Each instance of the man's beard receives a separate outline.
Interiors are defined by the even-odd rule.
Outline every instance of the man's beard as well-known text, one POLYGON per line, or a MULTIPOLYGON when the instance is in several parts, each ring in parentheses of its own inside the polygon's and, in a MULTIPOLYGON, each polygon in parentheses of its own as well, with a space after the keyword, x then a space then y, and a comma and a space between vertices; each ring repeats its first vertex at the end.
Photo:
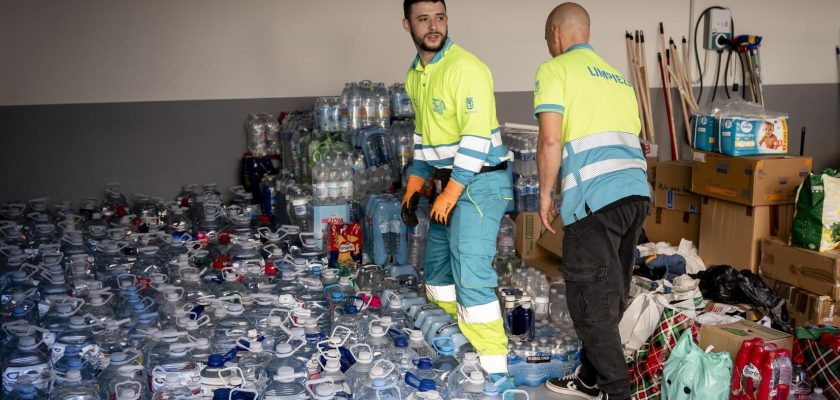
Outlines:
POLYGON ((443 32, 435 32, 441 36, 441 40, 439 44, 435 47, 431 47, 426 45, 424 39, 425 35, 422 37, 415 36, 415 35, 412 31, 412 37, 416 45, 420 50, 428 52, 437 52, 441 50, 445 43, 448 37, 448 34, 443 32))

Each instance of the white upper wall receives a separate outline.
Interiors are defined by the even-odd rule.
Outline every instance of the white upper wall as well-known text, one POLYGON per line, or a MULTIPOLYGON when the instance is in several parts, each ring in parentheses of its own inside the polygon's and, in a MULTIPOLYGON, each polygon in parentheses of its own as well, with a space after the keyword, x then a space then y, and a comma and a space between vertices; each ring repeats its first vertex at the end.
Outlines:
MULTIPOLYGON (((370 0, 177 0, 64 0, 0 0, 0 105, 283 97, 338 94, 345 81, 367 79, 389 82, 401 81, 415 52, 409 36, 401 27, 402 11, 400 1, 370 0)), ((837 18, 840 13, 840 0, 724 0, 718 1, 696 0, 695 15, 710 4, 732 7, 737 33, 753 33, 765 36, 761 52, 765 84, 838 83, 834 46, 839 42, 837 18)), ((493 71, 497 91, 531 91, 533 76, 539 64, 549 58, 543 37, 545 16, 559 0, 449 0, 450 37, 483 59, 493 71)), ((690 4, 688 0, 581 1, 592 15, 592 44, 598 52, 621 71, 627 71, 624 30, 645 29, 648 42, 648 65, 655 66, 656 28, 662 20, 668 34, 677 38, 688 34, 690 4)), ((658 72, 649 78, 655 86, 660 82, 658 72)))

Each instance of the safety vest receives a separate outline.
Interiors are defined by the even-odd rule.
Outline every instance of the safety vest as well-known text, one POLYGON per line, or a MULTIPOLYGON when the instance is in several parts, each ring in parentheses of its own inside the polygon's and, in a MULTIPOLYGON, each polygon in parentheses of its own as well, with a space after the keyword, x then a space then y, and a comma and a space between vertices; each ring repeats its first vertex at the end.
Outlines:
POLYGON ((564 115, 562 130, 563 138, 561 180, 562 200, 560 214, 565 225, 573 223, 620 199, 631 196, 651 196, 646 176, 646 162, 639 140, 641 126, 633 87, 623 76, 596 54, 589 44, 576 44, 562 54, 542 64, 536 74, 534 113, 551 112, 564 115))
POLYGON ((433 168, 452 169, 452 179, 464 185, 469 184, 483 166, 494 166, 511 158, 509 150, 503 145, 496 115, 492 76, 487 66, 476 57, 447 38, 443 48, 424 67, 416 56, 406 75, 405 86, 415 111, 414 160, 408 174, 427 178, 433 168))

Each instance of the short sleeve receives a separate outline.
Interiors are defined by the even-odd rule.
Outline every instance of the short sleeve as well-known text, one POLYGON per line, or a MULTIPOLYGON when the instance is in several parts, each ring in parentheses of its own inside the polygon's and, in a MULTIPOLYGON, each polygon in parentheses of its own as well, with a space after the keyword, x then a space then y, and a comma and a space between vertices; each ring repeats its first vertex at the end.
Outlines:
POLYGON ((452 94, 455 107, 457 121, 461 136, 467 135, 490 138, 492 130, 497 127, 493 125, 496 118, 495 102, 492 78, 487 70, 479 68, 462 68, 453 75, 455 88, 452 94))
POLYGON ((565 73, 563 69, 545 62, 540 67, 537 72, 535 80, 534 95, 534 115, 536 119, 541 112, 551 112, 563 115, 565 111, 565 73))

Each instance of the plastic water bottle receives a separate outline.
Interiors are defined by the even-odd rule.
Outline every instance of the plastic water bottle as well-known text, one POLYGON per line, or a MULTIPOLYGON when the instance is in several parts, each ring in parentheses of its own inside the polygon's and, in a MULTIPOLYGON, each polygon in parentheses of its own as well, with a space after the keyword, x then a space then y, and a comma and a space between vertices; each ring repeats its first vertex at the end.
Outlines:
POLYGON ((149 376, 152 392, 156 392, 160 390, 164 387, 170 387, 169 374, 173 373, 177 374, 178 382, 194 394, 200 393, 200 373, 199 366, 193 362, 188 351, 190 345, 185 343, 171 343, 169 346, 169 354, 159 360, 150 360, 151 373, 149 376))
POLYGON ((31 377, 31 384, 40 390, 46 389, 50 378, 52 369, 49 356, 38 347, 41 345, 33 336, 24 336, 19 339, 17 349, 8 354, 4 359, 5 365, 2 373, 3 389, 4 393, 11 392, 18 378, 25 375, 31 377))
POLYGON ((451 337, 436 337, 432 339, 432 344, 438 353, 438 357, 433 362, 432 367, 433 371, 437 374, 444 383, 446 383, 446 379, 450 373, 452 373, 459 364, 459 362, 455 355, 457 350, 451 337))
POLYGON ((162 381, 157 384, 157 390, 153 390, 152 400, 163 400, 183 398, 189 398, 195 394, 191 389, 183 385, 179 373, 167 373, 164 377, 162 381))
POLYGON ((403 394, 397 381, 389 379, 395 368, 391 363, 387 370, 379 365, 372 368, 369 374, 370 383, 370 387, 359 393, 357 398, 364 400, 403 400, 403 394))
POLYGON ((345 372, 346 380, 352 391, 352 393, 361 393, 362 389, 366 386, 365 383, 369 378, 369 374, 373 366, 373 355, 370 348, 367 344, 358 344, 351 347, 350 350, 352 352, 357 349, 360 349, 358 351, 353 353, 356 362, 345 372))
POLYGON ((267 366, 274 358, 270 353, 263 351, 262 343, 258 341, 252 341, 247 352, 240 354, 238 365, 244 375, 244 379, 249 382, 254 382, 259 388, 268 381, 269 377, 264 373, 267 366))
POLYGON ((43 390, 38 388, 32 383, 32 379, 28 376, 24 375, 24 376, 19 377, 9 393, 6 393, 7 399, 12 400, 36 400, 48 398, 48 394, 43 390))
POLYGON ((100 398, 95 386, 90 384, 90 380, 84 379, 79 370, 69 370, 65 376, 56 378, 56 383, 53 387, 49 397, 50 400, 96 400, 100 398))
POLYGON ((497 252, 499 257, 507 258, 515 256, 514 242, 515 240, 516 227, 515 222, 511 219, 509 215, 505 214, 501 221, 497 241, 497 252))
POLYGON ((226 315, 214 324, 214 333, 211 341, 211 345, 214 352, 218 354, 224 354, 236 347, 239 339, 245 337, 252 339, 256 339, 256 331, 248 319, 244 317, 244 309, 242 304, 235 303, 225 305, 226 315))
POLYGON ((301 340, 294 349, 290 343, 278 343, 275 348, 274 359, 269 362, 265 369, 267 376, 271 377, 279 373, 280 369, 286 367, 291 368, 295 374, 302 374, 305 379, 307 357, 298 352, 307 343, 301 340))
POLYGON ((414 361, 416 369, 406 373, 405 380, 410 392, 419 391, 438 390, 443 396, 448 398, 448 391, 444 382, 439 375, 433 368, 433 360, 426 358, 421 358, 414 361))
POLYGON ((51 356, 52 362, 56 362, 63 356, 65 349, 69 346, 76 346, 81 349, 81 355, 84 361, 92 365, 95 370, 98 370, 100 366, 100 348, 97 343, 91 330, 90 325, 86 323, 85 318, 81 316, 75 316, 70 318, 70 324, 67 330, 58 335, 55 342, 52 347, 52 352, 51 356))
POLYGON ((291 399, 308 399, 307 389, 302 382, 305 378, 306 374, 302 372, 296 372, 292 367, 286 366, 282 366, 277 371, 270 382, 263 391, 259 399, 264 400, 291 399))

